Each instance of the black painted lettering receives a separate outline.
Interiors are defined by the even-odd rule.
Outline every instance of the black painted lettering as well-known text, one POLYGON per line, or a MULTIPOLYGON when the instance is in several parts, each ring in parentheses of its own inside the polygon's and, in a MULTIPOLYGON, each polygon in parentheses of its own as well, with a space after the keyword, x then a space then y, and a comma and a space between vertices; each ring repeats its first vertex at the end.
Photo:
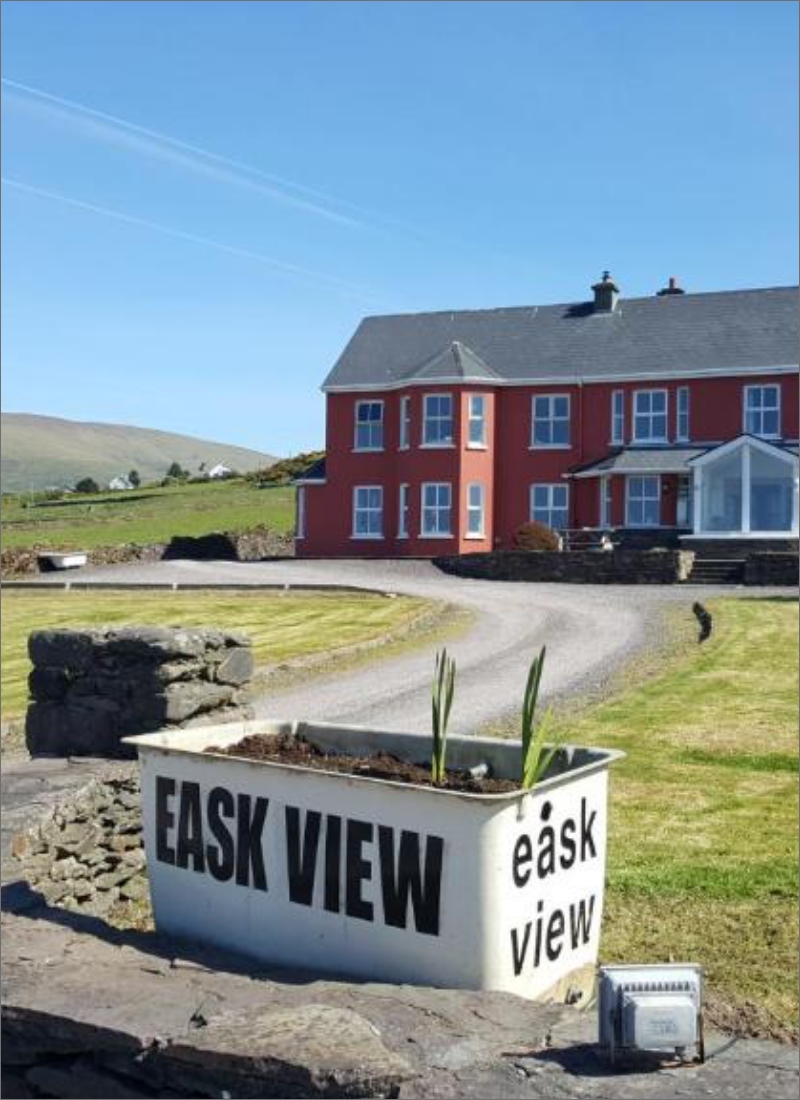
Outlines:
POLYGON ((209 829, 216 843, 206 845, 206 860, 209 871, 214 878, 220 881, 227 881, 233 877, 235 865, 235 851, 233 837, 223 818, 233 818, 235 811, 235 799, 231 792, 221 787, 214 787, 209 793, 207 803, 207 820, 209 829))
POLYGON ((519 976, 522 971, 530 937, 531 929, 531 922, 527 922, 524 927, 524 931, 521 944, 520 946, 517 929, 511 929, 512 953, 515 976, 519 976))
POLYGON ((539 900, 537 907, 535 945, 533 965, 536 969, 540 965, 542 944, 543 918, 542 914, 544 904, 543 900, 539 900))
POLYGON ((581 861, 585 861, 588 858, 586 854, 588 848, 591 850, 591 858, 596 857, 596 850, 593 837, 592 832, 597 815, 597 811, 593 811, 587 822, 586 813, 586 799, 582 797, 581 804, 581 861))
POLYGON ((581 943, 585 944, 589 942, 595 899, 593 894, 588 900, 588 910, 587 902, 582 899, 577 906, 570 903, 570 924, 571 944, 574 951, 581 943))
POLYGON ((555 833, 553 827, 546 825, 541 830, 539 836, 539 852, 537 860, 537 875, 539 879, 543 879, 554 873, 556 868, 555 841, 555 833))
POLYGON ((416 930, 422 934, 439 935, 441 881, 443 857, 443 839, 436 836, 426 837, 424 874, 420 865, 420 836, 416 832, 401 830, 399 850, 399 862, 395 860, 394 829, 379 825, 378 830, 382 892, 385 923, 390 926, 403 928, 407 926, 408 904, 410 895, 416 930))
POLYGON ((159 862, 175 865, 175 850, 170 846, 168 835, 174 824, 174 815, 169 806, 169 800, 175 796, 175 779, 157 775, 155 783, 155 797, 156 857, 159 862))
POLYGON ((335 815, 327 815, 326 824, 325 851, 325 877, 324 906, 327 911, 339 913, 341 904, 340 894, 341 870, 341 853, 342 849, 341 836, 341 818, 335 815))
POLYGON ((364 859, 362 852, 364 844, 371 843, 373 838, 373 824, 351 819, 347 820, 346 860, 346 915, 368 921, 374 921, 373 904, 362 897, 362 882, 372 879, 372 868, 370 862, 364 859))
POLYGON ((546 953, 549 960, 553 961, 558 958, 562 950, 563 945, 560 941, 563 936, 565 929, 565 920, 563 910, 557 909, 551 915, 548 925, 546 939, 546 953))
POLYGON ((562 869, 567 869, 574 864, 576 856, 576 842, 574 838, 576 827, 576 823, 573 818, 568 818, 562 825, 560 836, 560 843, 563 850, 559 861, 562 869))
POLYGON ((516 887, 523 887, 530 880, 531 870, 525 869, 532 861, 533 855, 530 837, 526 834, 522 834, 518 839, 514 848, 512 867, 513 879, 516 887))
POLYGON ((176 866, 187 869, 191 859, 193 871, 201 873, 205 872, 205 860, 203 840, 200 784, 186 781, 181 783, 176 855, 176 866))
POLYGON ((318 811, 306 811, 301 847, 300 810, 294 807, 287 806, 285 811, 287 843, 287 864, 290 901, 311 907, 313 899, 322 816, 318 811))
POLYGON ((237 798, 237 847, 236 884, 244 886, 252 885, 256 889, 267 891, 267 880, 263 853, 262 838, 269 800, 259 797, 255 798, 251 814, 251 796, 240 793, 237 798))

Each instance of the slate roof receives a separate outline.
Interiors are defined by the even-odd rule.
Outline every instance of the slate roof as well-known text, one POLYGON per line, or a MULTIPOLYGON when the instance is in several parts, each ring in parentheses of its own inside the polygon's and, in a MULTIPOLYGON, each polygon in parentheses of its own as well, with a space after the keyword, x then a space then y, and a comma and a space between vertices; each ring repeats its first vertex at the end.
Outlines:
POLYGON ((325 481, 326 477, 326 456, 318 459, 300 476, 292 481, 293 484, 301 484, 312 481, 325 481))
POLYGON ((496 309, 380 316, 364 318, 324 383, 323 389, 382 388, 428 380, 464 381, 473 378, 484 382, 493 377, 506 383, 558 382, 672 375, 688 376, 709 371, 763 372, 766 368, 798 365, 798 287, 781 287, 760 289, 620 299, 613 313, 596 313, 591 302, 496 309), (453 368, 451 374, 435 374, 453 368))
POLYGON ((581 467, 575 467, 570 472, 572 476, 583 477, 614 473, 642 472, 647 473, 663 473, 690 472, 689 461, 709 449, 704 447, 684 448, 671 447, 667 448, 635 448, 631 447, 613 452, 601 460, 581 467))

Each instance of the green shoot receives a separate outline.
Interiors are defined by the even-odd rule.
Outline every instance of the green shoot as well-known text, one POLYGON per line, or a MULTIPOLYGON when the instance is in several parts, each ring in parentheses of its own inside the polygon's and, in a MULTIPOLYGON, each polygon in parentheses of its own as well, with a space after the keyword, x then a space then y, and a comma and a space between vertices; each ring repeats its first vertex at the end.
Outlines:
POLYGON ((433 742, 431 762, 431 777, 434 784, 440 784, 444 781, 447 727, 453 700, 456 669, 455 660, 448 657, 446 649, 436 653, 435 673, 432 685, 432 720, 433 742))
POLYGON ((539 655, 535 657, 531 665, 525 691, 522 710, 522 789, 530 789, 539 781, 546 772, 558 748, 556 741, 545 752, 545 745, 548 735, 552 728, 552 711, 548 710, 540 723, 534 724, 540 684, 546 651, 544 645, 539 655))

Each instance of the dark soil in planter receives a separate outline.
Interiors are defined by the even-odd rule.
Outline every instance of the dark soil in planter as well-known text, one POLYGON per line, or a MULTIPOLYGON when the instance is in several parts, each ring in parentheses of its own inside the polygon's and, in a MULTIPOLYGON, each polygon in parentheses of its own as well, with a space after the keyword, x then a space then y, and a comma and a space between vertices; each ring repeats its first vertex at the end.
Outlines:
POLYGON ((250 735, 233 745, 225 747, 208 747, 205 752, 243 758, 301 766, 317 770, 332 771, 358 777, 366 777, 453 791, 482 794, 508 793, 519 789, 520 785, 518 781, 485 777, 477 779, 469 771, 447 771, 445 781, 437 786, 432 782, 429 768, 402 760, 391 754, 380 752, 368 757, 355 756, 326 752, 307 741, 290 735, 250 735))

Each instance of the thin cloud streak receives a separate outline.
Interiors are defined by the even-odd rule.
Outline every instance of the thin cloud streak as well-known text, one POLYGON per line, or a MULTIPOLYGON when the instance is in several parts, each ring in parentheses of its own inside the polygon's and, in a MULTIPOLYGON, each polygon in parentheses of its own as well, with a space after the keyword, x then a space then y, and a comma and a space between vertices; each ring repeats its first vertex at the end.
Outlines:
POLYGON ((2 76, 0 82, 6 87, 33 97, 67 111, 84 115, 101 123, 106 127, 120 129, 139 136, 138 149, 143 152, 152 152, 163 157, 165 146, 180 153, 175 159, 186 166, 231 183, 237 183, 258 191, 268 197, 291 205, 306 212, 353 227, 372 228, 371 219, 376 219, 375 228, 380 228, 380 216, 345 200, 337 199, 322 192, 174 137, 168 134, 139 125, 122 118, 2 76), (209 169, 212 163, 224 170, 216 175, 209 169), (345 214, 343 210, 351 210, 353 214, 345 214))
POLYGON ((3 184, 29 194, 55 201, 86 211, 103 215, 128 224, 162 233, 176 238, 219 250, 235 256, 257 262, 285 275, 304 281, 325 285, 373 304, 384 300, 367 288, 317 271, 281 261, 273 257, 168 226, 119 211, 48 190, 4 176, 0 180, 3 184))

